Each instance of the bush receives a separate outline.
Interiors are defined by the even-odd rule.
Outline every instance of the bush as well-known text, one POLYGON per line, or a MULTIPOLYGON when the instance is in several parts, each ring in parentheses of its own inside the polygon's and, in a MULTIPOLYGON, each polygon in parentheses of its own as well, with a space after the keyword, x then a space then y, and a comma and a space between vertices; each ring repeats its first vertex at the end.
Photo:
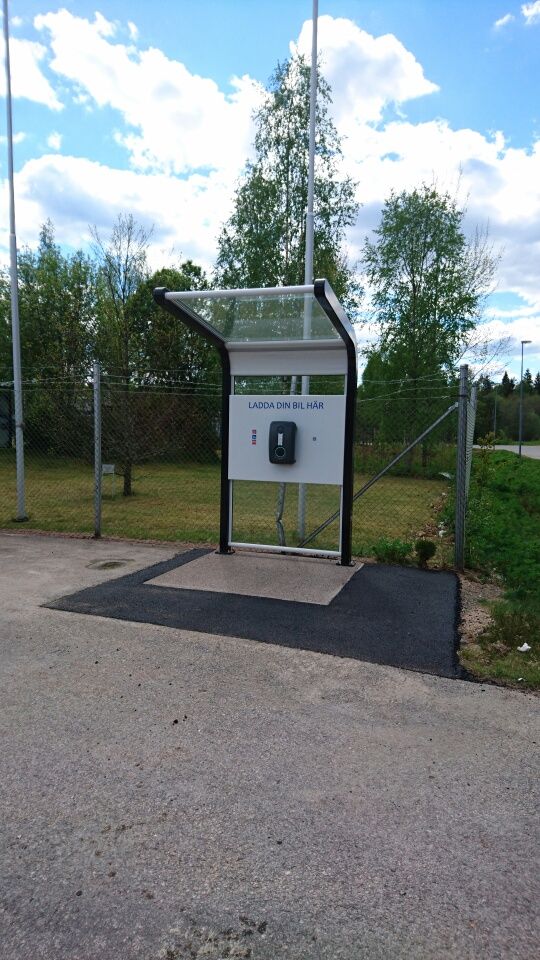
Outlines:
POLYGON ((479 639, 480 644, 496 644, 503 648, 511 650, 526 642, 533 648, 540 642, 540 618, 530 611, 517 608, 503 601, 493 605, 491 612, 492 622, 481 635, 479 639))
POLYGON ((410 556, 412 549, 412 544, 398 539, 394 539, 383 537, 376 541, 373 545, 373 553, 376 559, 382 563, 397 564, 403 564, 407 562, 407 558, 410 556))
POLYGON ((497 573, 505 582, 508 599, 540 615, 540 473, 536 461, 516 458, 512 453, 497 452, 489 454, 489 463, 485 465, 481 454, 475 456, 469 500, 466 537, 467 565, 488 573, 497 573))
POLYGON ((427 567, 428 561, 436 554, 436 545, 430 540, 421 538, 416 541, 414 548, 418 565, 420 567, 427 567))

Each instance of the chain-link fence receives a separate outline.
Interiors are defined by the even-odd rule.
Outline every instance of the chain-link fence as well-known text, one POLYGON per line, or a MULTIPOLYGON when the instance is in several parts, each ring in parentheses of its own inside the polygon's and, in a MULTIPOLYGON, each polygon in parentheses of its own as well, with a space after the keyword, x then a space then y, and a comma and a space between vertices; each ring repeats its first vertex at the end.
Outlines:
MULTIPOLYGON (((29 519, 25 525, 44 530, 93 533, 93 515, 92 504, 94 477, 93 462, 93 385, 72 382, 68 380, 53 379, 24 385, 23 398, 25 454, 24 459, 26 512, 29 519)), ((10 526, 16 513, 16 473, 13 420, 10 441, 0 447, 0 524, 10 526)), ((11 390, 9 395, 11 410, 15 409, 11 390)))
POLYGON ((220 385, 209 385, 190 391, 179 385, 162 385, 133 388, 118 381, 104 379, 101 393, 102 449, 102 534, 108 535, 203 542, 216 540, 219 523, 220 457, 220 385))
MULTIPOLYGON (((218 539, 220 499, 220 424, 221 392, 219 382, 190 387, 177 383, 154 383, 136 386, 117 377, 101 378, 101 534, 105 536, 215 543, 218 539)), ((413 409, 409 398, 387 389, 383 396, 358 401, 354 462, 354 486, 353 553, 369 556, 387 542, 411 543, 421 535, 442 544, 456 472, 457 407, 455 390, 434 394, 413 409)), ((25 385, 24 394, 27 528, 92 534, 95 530, 94 411, 93 384, 50 379, 25 385)), ((307 485, 304 532, 298 530, 298 485, 237 481, 233 485, 233 540, 244 542, 294 546, 307 543, 312 549, 337 550, 340 523, 325 521, 339 513, 340 489, 332 486, 307 485)), ((0 526, 9 527, 15 524, 16 483, 11 391, 4 387, 0 407, 0 526)), ((275 382, 275 392, 288 392, 288 384, 275 382)), ((246 393, 254 390, 254 383, 245 384, 246 393)), ((259 390, 268 392, 267 381, 259 390)))

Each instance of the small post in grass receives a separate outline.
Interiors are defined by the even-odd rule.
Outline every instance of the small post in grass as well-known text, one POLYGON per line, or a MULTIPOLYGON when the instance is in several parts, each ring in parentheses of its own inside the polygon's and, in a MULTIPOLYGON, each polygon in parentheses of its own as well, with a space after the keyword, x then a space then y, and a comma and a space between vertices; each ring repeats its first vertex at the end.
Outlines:
POLYGON ((455 518, 455 565, 458 570, 463 570, 464 564, 465 530, 467 470, 467 418, 468 396, 467 390, 468 370, 468 364, 460 365, 460 373, 458 403, 458 419, 457 442, 456 469, 455 518))
POLYGON ((524 351, 524 345, 533 342, 530 340, 521 340, 521 368, 520 385, 519 408, 519 444, 518 442, 519 449, 518 454, 521 459, 522 455, 523 422, 523 373, 524 351))
POLYGON ((94 422, 94 538, 101 538, 102 490, 102 449, 101 426, 101 375, 100 364, 96 360, 93 367, 94 422))

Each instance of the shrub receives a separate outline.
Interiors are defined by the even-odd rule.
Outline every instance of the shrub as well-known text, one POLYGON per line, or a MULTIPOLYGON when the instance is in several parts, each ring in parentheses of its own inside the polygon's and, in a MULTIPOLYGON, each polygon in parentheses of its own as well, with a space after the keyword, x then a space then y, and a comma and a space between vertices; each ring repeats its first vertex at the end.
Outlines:
POLYGON ((479 639, 480 644, 497 644, 501 647, 511 650, 525 642, 529 643, 533 648, 540 640, 540 618, 529 610, 518 609, 509 603, 503 601, 493 605, 491 612, 492 616, 492 622, 481 635, 479 639))
POLYGON ((420 567, 427 567, 428 561, 436 554, 436 545, 430 540, 421 538, 416 541, 414 548, 418 565, 420 567))
POLYGON ((508 599, 540 616, 540 475, 537 462, 518 458, 512 453, 496 452, 490 454, 490 464, 486 470, 475 456, 468 509, 466 544, 468 565, 488 573, 497 573, 505 582, 508 599))
POLYGON ((401 540, 383 537, 377 540, 373 545, 373 554, 379 562, 393 564, 403 564, 407 562, 407 558, 410 556, 412 549, 412 544, 401 540))

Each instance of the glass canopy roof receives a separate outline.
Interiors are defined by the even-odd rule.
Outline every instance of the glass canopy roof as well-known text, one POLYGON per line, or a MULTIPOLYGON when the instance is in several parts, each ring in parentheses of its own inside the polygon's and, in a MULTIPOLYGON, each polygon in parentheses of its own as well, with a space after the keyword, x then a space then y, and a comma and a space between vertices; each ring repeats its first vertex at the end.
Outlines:
POLYGON ((296 287, 266 288, 239 290, 174 292, 166 291, 165 298, 187 312, 195 315, 227 342, 327 340, 340 339, 340 334, 315 296, 313 286, 300 286, 296 287))

